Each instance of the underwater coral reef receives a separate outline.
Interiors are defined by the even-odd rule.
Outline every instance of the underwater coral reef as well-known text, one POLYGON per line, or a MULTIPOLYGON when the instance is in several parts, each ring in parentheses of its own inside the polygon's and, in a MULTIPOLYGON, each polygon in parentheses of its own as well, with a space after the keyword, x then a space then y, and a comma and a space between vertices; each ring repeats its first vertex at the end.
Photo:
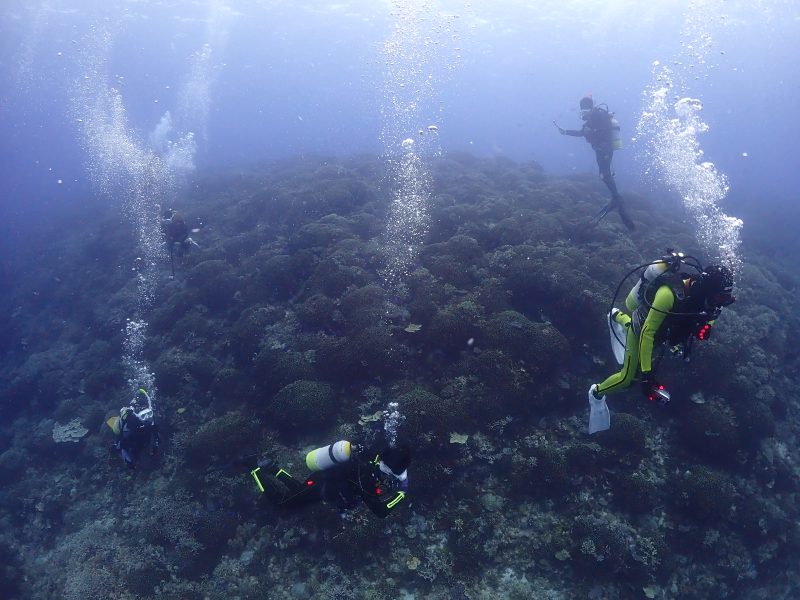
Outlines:
POLYGON ((402 290, 387 291, 381 276, 388 204, 381 160, 366 157, 303 159, 199 176, 174 206, 189 220, 204 223, 191 250, 161 271, 143 352, 155 375, 161 450, 131 471, 109 450, 110 432, 104 422, 131 399, 122 362, 124 327, 137 293, 135 242, 113 208, 92 211, 71 227, 57 227, 23 254, 2 293, 0 392, 0 587, 4 598, 350 599, 793 598, 800 594, 799 405, 796 399, 800 321, 791 256, 768 253, 769 239, 745 245, 746 260, 737 285, 737 298, 689 365, 665 357, 660 374, 674 395, 667 408, 648 403, 635 389, 609 397, 613 428, 590 437, 586 430, 588 385, 615 370, 604 319, 616 287, 627 270, 661 255, 667 246, 698 254, 692 231, 669 199, 626 195, 637 230, 630 234, 613 214, 595 228, 588 223, 606 198, 595 176, 549 177, 536 164, 453 154, 431 163, 430 233, 402 290), (281 513, 259 503, 253 480, 236 459, 253 453, 275 459, 289 470, 303 473, 305 451, 341 439, 379 445, 387 403, 396 402, 403 418, 399 436, 412 446, 409 503, 383 521, 360 509, 340 515, 325 504, 281 513))

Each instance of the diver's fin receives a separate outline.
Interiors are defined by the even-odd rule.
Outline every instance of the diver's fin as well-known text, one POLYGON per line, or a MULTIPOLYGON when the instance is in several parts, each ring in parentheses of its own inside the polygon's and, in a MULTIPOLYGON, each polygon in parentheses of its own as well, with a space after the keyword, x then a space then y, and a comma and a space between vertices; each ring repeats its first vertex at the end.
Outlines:
POLYGON ((626 228, 631 231, 635 230, 635 225, 633 221, 628 214, 624 206, 620 202, 618 206, 618 211, 621 219, 626 228))
POLYGON ((624 326, 617 322, 614 315, 618 312, 618 309, 613 309, 608 315, 608 320, 611 346, 615 359, 620 366, 624 363, 624 359, 626 347, 626 340, 627 334, 624 326))
POLYGON ((117 416, 107 419, 106 423, 115 435, 120 435, 120 428, 119 424, 120 418, 117 416))
POLYGON ((610 428, 610 414, 604 395, 600 398, 596 398, 593 393, 597 385, 591 385, 588 395, 590 410, 589 425, 588 430, 590 434, 606 430, 610 428))
POLYGON ((592 218, 591 223, 596 226, 607 214, 613 210, 613 201, 606 205, 592 218))

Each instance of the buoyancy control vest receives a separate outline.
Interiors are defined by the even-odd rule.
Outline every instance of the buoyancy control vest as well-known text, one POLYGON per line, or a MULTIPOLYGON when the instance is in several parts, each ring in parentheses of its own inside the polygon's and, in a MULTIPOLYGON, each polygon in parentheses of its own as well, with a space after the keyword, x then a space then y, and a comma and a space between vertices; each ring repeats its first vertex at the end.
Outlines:
POLYGON ((585 136, 588 142, 593 146, 611 145, 612 149, 617 149, 621 148, 621 140, 619 136, 619 123, 605 105, 598 105, 593 108, 585 124, 586 131, 585 136), (615 147, 619 143, 619 148, 615 147))
POLYGON ((693 335, 719 315, 705 311, 705 297, 700 290, 700 282, 695 275, 682 272, 666 271, 645 284, 644 278, 641 282, 644 291, 638 290, 641 301, 632 316, 632 325, 637 336, 640 334, 650 310, 659 310, 651 306, 660 287, 668 286, 675 300, 672 308, 668 311, 662 324, 655 335, 654 345, 665 343, 671 346, 686 344, 693 335))

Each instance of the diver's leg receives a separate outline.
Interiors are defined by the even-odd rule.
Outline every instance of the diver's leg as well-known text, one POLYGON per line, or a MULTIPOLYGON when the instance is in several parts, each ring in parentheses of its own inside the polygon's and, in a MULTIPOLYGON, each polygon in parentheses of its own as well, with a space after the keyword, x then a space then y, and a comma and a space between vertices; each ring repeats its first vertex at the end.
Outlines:
MULTIPOLYGON (((288 480, 279 478, 277 473, 274 475, 265 468, 257 467, 251 471, 251 475, 255 481, 264 498, 271 504, 277 506, 282 504, 293 493, 286 484, 288 480)), ((294 481, 289 475, 288 479, 294 481)))
POLYGON ((595 392, 596 397, 600 397, 608 393, 612 393, 623 390, 630 386, 638 371, 638 349, 639 343, 638 336, 635 334, 631 325, 631 318, 626 314, 621 312, 616 315, 615 320, 626 328, 626 344, 625 355, 622 367, 620 371, 610 376, 596 387, 595 392))
POLYGON ((313 475, 308 478, 304 481, 298 481, 282 469, 276 476, 277 479, 287 486, 288 494, 276 505, 282 508, 292 508, 301 507, 322 500, 322 487, 321 482, 313 475))
POLYGON ((275 479, 283 484, 292 494, 296 493, 304 488, 305 484, 292 476, 281 467, 274 476, 275 479))
POLYGON ((611 193, 612 197, 612 201, 611 206, 612 208, 616 205, 619 195, 613 174, 611 170, 611 165, 613 154, 613 150, 607 149, 596 149, 596 160, 598 165, 601 178, 604 182, 611 193))

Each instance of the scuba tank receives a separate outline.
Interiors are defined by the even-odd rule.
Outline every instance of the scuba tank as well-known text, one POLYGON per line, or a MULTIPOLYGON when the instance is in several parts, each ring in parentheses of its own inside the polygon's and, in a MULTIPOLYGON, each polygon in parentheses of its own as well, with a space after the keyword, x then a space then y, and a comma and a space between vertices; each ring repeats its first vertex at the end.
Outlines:
POLYGON ((351 445, 349 441, 342 440, 333 444, 310 451, 306 457, 306 465, 309 470, 314 471, 321 471, 326 470, 334 466, 348 461, 351 456, 351 445))
POLYGON ((631 313, 644 302, 645 293, 649 287, 657 278, 668 270, 669 266, 665 261, 660 260, 650 264, 642 273, 639 280, 631 289, 626 299, 626 306, 631 313))
POLYGON ((612 146, 613 150, 621 150, 624 146, 624 144, 620 134, 620 125, 617 119, 612 114, 610 122, 611 126, 611 138, 612 146))
POLYGON ((668 248, 667 253, 660 259, 634 269, 629 275, 641 268, 645 267, 638 282, 634 285, 626 298, 626 308, 631 312, 637 309, 641 304, 646 303, 646 294, 648 289, 655 281, 668 272, 678 274, 682 279, 681 267, 685 264, 697 270, 702 271, 700 267, 687 260, 697 262, 694 258, 668 248))

